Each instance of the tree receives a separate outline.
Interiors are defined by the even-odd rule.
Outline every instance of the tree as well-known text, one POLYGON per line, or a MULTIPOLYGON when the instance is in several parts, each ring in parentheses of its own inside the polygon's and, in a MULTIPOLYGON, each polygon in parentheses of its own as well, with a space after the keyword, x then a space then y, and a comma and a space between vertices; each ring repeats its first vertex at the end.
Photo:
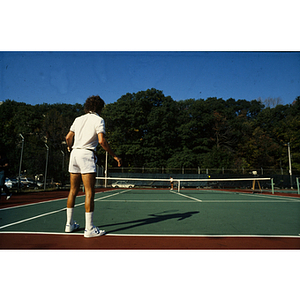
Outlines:
POLYGON ((123 156, 124 166, 139 166, 146 165, 150 167, 155 167, 165 165, 172 153, 176 142, 176 132, 175 130, 177 121, 176 116, 177 114, 176 105, 171 97, 165 97, 162 92, 152 88, 148 90, 122 96, 119 100, 114 103, 107 105, 103 112, 103 116, 106 122, 107 132, 107 137, 116 148, 116 154, 123 156))
POLYGON ((62 143, 75 117, 83 113, 83 107, 79 104, 74 105, 56 104, 51 105, 47 104, 37 105, 34 106, 9 100, 5 100, 0 107, 0 114, 3 118, 0 127, 0 131, 1 149, 5 149, 10 162, 10 171, 11 175, 17 175, 18 173, 21 148, 21 139, 19 134, 23 135, 25 139, 22 166, 22 172, 26 172, 27 175, 32 176, 43 173, 45 169, 46 151, 45 142, 50 149, 49 162, 49 177, 57 178, 61 178, 61 167, 62 155, 61 150, 65 150, 65 146, 62 143))
POLYGON ((274 108, 278 105, 281 105, 283 102, 281 98, 279 97, 275 98, 269 97, 264 100, 263 101, 261 97, 260 97, 256 100, 259 101, 265 105, 267 107, 274 108))

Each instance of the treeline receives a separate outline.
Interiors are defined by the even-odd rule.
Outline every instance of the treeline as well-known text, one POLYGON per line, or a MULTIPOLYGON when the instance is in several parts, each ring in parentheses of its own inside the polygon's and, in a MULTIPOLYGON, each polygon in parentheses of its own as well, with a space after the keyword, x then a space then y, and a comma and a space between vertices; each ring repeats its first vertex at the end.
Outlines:
MULTIPOLYGON (((256 169, 260 168, 275 169, 288 169, 287 143, 290 143, 293 168, 300 171, 300 96, 290 105, 277 105, 273 108, 267 107, 260 101, 254 100, 250 101, 230 99, 224 100, 220 98, 194 99, 175 101, 169 96, 165 96, 162 91, 154 89, 134 93, 128 93, 113 103, 106 105, 102 115, 106 123, 107 138, 118 156, 122 157, 124 167, 134 167, 197 168, 256 169)), ((0 127, 0 147, 6 150, 7 155, 11 162, 11 172, 16 174, 19 167, 21 144, 20 132, 24 137, 25 141, 24 152, 24 163, 21 169, 34 174, 42 173, 45 168, 46 144, 50 150, 48 171, 50 176, 59 179, 64 165, 64 174, 67 169, 68 156, 64 139, 75 117, 84 113, 82 105, 55 104, 29 105, 9 100, 5 100, 0 107, 1 122, 0 127)), ((98 148, 99 164, 104 165, 105 156, 103 150, 98 148)), ((109 164, 113 167, 114 161, 110 159, 109 164)))

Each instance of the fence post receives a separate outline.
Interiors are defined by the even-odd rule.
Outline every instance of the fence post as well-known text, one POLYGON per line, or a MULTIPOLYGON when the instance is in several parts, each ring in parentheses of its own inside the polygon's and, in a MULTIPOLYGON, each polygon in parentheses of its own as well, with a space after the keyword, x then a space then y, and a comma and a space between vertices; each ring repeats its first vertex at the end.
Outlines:
POLYGON ((20 133, 19 135, 22 139, 22 143, 21 154, 20 158, 19 171, 18 187, 18 191, 20 191, 20 187, 21 169, 23 156, 24 144, 24 138, 22 134, 20 133))
POLYGON ((48 160, 49 152, 49 148, 46 143, 45 145, 47 149, 46 162, 45 170, 44 183, 44 191, 46 190, 46 186, 47 174, 48 160))
POLYGON ((107 181, 108 169, 107 171, 108 167, 108 153, 106 150, 105 168, 105 175, 104 173, 105 177, 105 184, 104 185, 106 189, 107 186, 107 181))
POLYGON ((62 165, 62 187, 64 184, 64 166, 65 154, 63 150, 61 150, 62 156, 63 154, 62 165))

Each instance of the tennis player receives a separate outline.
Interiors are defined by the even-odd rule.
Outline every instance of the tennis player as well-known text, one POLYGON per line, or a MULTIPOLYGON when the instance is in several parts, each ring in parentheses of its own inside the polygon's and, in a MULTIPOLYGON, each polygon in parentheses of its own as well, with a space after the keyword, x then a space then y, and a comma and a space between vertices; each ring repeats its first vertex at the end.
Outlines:
POLYGON ((105 137, 105 124, 103 119, 99 116, 105 104, 103 100, 98 96, 91 96, 86 101, 84 105, 85 114, 76 118, 70 128, 70 130, 66 137, 66 141, 69 153, 71 151, 69 164, 70 182, 70 190, 67 202, 67 220, 65 228, 65 232, 71 232, 79 228, 79 224, 73 220, 73 216, 75 200, 80 188, 81 179, 84 185, 85 197, 85 228, 84 237, 97 237, 105 234, 105 230, 99 230, 99 228, 93 225, 94 200, 96 176, 96 166, 97 158, 95 153, 98 142, 106 152, 107 151, 117 162, 119 167, 121 166, 121 159, 114 154, 105 137))
POLYGON ((170 179, 171 190, 173 190, 173 186, 174 182, 173 184, 173 178, 171 176, 170 179))

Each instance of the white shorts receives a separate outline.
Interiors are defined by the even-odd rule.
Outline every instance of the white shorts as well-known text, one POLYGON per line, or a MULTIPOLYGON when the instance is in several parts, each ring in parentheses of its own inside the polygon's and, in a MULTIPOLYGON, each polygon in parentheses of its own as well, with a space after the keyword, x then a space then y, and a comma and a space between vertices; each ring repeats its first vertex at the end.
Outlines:
POLYGON ((91 173, 96 173, 96 166, 97 158, 93 151, 84 149, 73 149, 71 152, 69 164, 69 172, 72 173, 78 173, 82 174, 91 173))

